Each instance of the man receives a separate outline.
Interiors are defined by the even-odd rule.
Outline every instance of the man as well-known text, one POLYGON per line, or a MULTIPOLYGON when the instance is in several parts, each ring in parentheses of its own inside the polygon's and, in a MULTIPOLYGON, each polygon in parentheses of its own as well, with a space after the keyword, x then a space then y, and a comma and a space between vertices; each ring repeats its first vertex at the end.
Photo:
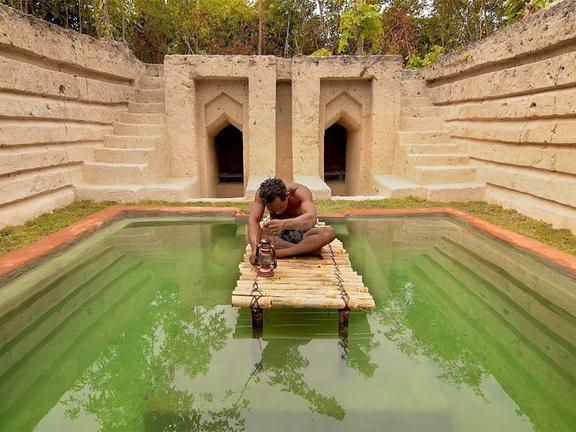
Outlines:
POLYGON ((314 205, 311 191, 304 185, 293 183, 286 186, 282 180, 277 178, 269 178, 260 184, 250 211, 248 225, 248 235, 252 250, 250 261, 254 266, 256 262, 256 247, 261 239, 269 239, 276 248, 277 258, 281 258, 305 254, 314 254, 320 256, 321 248, 335 239, 335 230, 330 227, 314 227, 317 219, 317 213, 314 205), (266 207, 270 213, 270 220, 261 228, 260 223, 266 207))

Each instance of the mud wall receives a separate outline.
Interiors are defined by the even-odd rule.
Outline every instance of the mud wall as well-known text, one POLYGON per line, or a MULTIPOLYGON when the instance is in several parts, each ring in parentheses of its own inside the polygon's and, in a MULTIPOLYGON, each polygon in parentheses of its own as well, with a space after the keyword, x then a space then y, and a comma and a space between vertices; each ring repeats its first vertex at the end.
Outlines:
POLYGON ((547 10, 526 18, 479 42, 446 56, 440 62, 422 71, 434 104, 442 107, 443 116, 450 131, 451 139, 459 145, 461 151, 470 156, 477 169, 478 180, 487 183, 486 200, 516 209, 530 216, 576 231, 576 2, 565 1, 547 10))
POLYGON ((134 97, 133 83, 145 68, 129 50, 119 44, 102 42, 72 31, 68 31, 0 5, 0 226, 17 224, 40 214, 71 203, 75 198, 73 184, 78 181, 83 161, 92 160, 94 148, 101 146, 105 135, 109 133, 119 113, 126 110, 128 101, 134 97))

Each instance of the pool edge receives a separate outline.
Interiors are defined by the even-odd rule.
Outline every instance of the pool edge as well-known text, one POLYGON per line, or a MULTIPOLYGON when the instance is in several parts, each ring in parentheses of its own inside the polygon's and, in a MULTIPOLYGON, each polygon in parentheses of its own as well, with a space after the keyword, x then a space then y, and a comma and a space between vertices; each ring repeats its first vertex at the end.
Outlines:
MULTIPOLYGON (((167 214, 218 216, 225 215, 239 217, 247 216, 241 209, 232 207, 214 207, 126 206, 118 205, 103 209, 67 227, 29 245, 8 254, 0 258, 0 286, 12 279, 40 261, 46 259, 63 248, 79 241, 99 229, 124 217, 167 214)), ((576 257, 556 249, 539 241, 508 230, 476 217, 466 212, 449 207, 441 208, 395 209, 374 209, 352 210, 343 212, 320 214, 320 218, 343 218, 357 216, 385 216, 424 215, 433 214, 450 216, 466 223, 495 238, 547 260, 576 275, 576 257)))
POLYGON ((64 248, 76 243, 93 233, 125 217, 170 214, 214 216, 214 215, 243 216, 244 214, 241 209, 232 207, 207 207, 135 206, 129 206, 115 205, 96 212, 76 222, 29 245, 23 247, 0 258, 0 287, 38 263, 47 259, 64 248))

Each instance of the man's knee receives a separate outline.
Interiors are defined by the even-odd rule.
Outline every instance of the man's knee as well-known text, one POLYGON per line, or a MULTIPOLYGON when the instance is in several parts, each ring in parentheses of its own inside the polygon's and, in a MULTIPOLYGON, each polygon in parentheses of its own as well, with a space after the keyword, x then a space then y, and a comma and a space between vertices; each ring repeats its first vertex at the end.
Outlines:
POLYGON ((329 243, 333 241, 336 237, 336 233, 333 227, 325 227, 324 230, 324 235, 325 235, 328 242, 329 243))

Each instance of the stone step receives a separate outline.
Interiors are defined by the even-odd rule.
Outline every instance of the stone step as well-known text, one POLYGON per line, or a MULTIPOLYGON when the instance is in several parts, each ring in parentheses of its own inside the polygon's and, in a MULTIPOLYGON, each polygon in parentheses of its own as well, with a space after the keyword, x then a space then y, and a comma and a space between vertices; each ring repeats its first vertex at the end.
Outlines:
POLYGON ((444 122, 442 118, 438 117, 401 117, 401 130, 406 131, 429 131, 442 130, 444 127, 444 122))
POLYGON ((165 109, 164 103, 147 103, 129 102, 128 107, 128 111, 131 113, 164 113, 165 109))
POLYGON ((401 98, 401 108, 424 107, 428 107, 433 106, 430 98, 425 96, 407 96, 401 98))
POLYGON ((476 172, 475 168, 469 166, 455 165, 441 165, 437 166, 417 166, 409 167, 408 171, 415 179, 418 184, 440 184, 461 183, 474 182, 476 178, 476 172))
POLYGON ((424 191, 421 186, 398 177, 389 175, 378 175, 374 177, 374 183, 377 190, 377 194, 389 198, 402 199, 411 196, 420 197, 421 199, 424 195, 424 191))
POLYGON ((87 162, 84 164, 83 177, 85 182, 93 184, 103 184, 108 185, 123 184, 144 184, 149 181, 150 173, 149 165, 140 163, 114 163, 92 162, 87 162))
POLYGON ((404 144, 399 147, 407 154, 437 154, 458 153, 459 148, 457 144, 404 144))
POLYGON ((164 103, 164 89, 137 89, 135 99, 136 102, 143 103, 164 103))
POLYGON ((399 131, 399 141, 401 145, 408 144, 425 144, 446 143, 450 141, 450 134, 448 131, 438 130, 433 130, 429 131, 399 131))
POLYGON ((435 106, 428 106, 424 107, 417 107, 401 108, 401 118, 404 117, 440 117, 440 108, 435 106))
POLYGON ((465 155, 457 153, 424 154, 412 153, 414 154, 407 154, 408 163, 414 166, 419 165, 464 165, 469 162, 469 158, 465 155))
POLYGON ((139 78, 138 84, 138 88, 143 89, 163 89, 165 85, 165 77, 149 76, 144 75, 139 78))
POLYGON ((145 74, 147 75, 145 76, 157 77, 164 76, 164 65, 162 64, 146 64, 145 66, 146 70, 145 74))
POLYGON ((155 150, 151 148, 112 148, 103 147, 95 149, 95 162, 114 163, 133 163, 142 164, 150 162, 150 157, 155 150))
POLYGON ((437 184, 424 186, 426 200, 427 199, 435 201, 454 202, 482 201, 484 198, 485 188, 485 184, 481 183, 458 183, 454 184, 437 184))
POLYGON ((408 80, 402 80, 402 97, 412 97, 425 96, 428 89, 426 83, 425 79, 412 79, 408 80))
POLYGON ((194 180, 172 180, 170 179, 162 183, 153 183, 144 185, 122 184, 106 185, 80 184, 75 187, 76 191, 76 197, 79 199, 97 201, 136 202, 142 200, 185 201, 191 198, 194 194, 196 183, 194 180))
POLYGON ((162 134, 164 129, 164 125, 144 124, 138 124, 122 123, 118 122, 114 124, 114 133, 119 135, 134 136, 156 136, 162 134))
POLYGON ((112 135, 105 135, 104 138, 104 147, 110 147, 123 149, 138 148, 157 148, 162 142, 162 136, 158 135, 144 136, 134 136, 112 135))
POLYGON ((119 121, 122 123, 139 124, 162 125, 165 121, 165 117, 163 113, 158 113, 150 114, 124 112, 120 114, 119 121))

